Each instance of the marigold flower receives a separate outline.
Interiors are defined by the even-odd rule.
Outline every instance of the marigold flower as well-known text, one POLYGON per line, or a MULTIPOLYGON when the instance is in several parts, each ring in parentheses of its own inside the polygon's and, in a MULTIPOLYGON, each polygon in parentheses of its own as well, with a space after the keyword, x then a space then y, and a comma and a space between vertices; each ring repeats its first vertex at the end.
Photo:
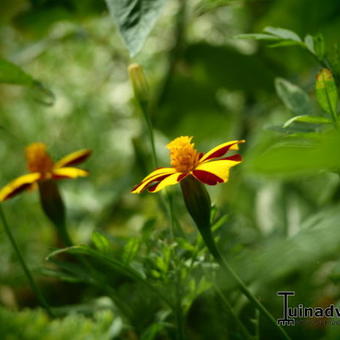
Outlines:
POLYGON ((191 141, 193 137, 183 136, 175 139, 166 146, 170 151, 171 163, 172 167, 165 167, 156 169, 142 180, 143 181, 132 189, 131 193, 140 193, 145 190, 154 193, 159 191, 167 186, 176 184, 180 182, 188 176, 192 177, 204 184, 211 185, 215 185, 219 183, 227 182, 229 177, 229 169, 242 161, 241 155, 237 154, 227 157, 222 157, 229 151, 234 150, 238 150, 238 144, 246 142, 243 140, 231 141, 217 146, 205 154, 197 152, 194 145, 191 141))
POLYGON ((34 188, 36 183, 41 183, 50 180, 57 180, 67 178, 83 177, 88 175, 87 171, 72 166, 87 160, 86 159, 90 156, 91 151, 87 149, 77 151, 66 156, 60 160, 54 163, 50 157, 46 150, 46 145, 42 143, 33 143, 26 148, 26 154, 27 166, 30 173, 19 177, 8 184, 0 190, 0 202, 4 201, 28 189, 34 188))

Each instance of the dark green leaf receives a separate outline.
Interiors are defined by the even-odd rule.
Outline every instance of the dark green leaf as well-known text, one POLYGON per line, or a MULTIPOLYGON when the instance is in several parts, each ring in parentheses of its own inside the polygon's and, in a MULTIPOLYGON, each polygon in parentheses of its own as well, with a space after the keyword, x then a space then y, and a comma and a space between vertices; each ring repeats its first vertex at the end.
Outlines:
POLYGON ((132 56, 136 55, 141 49, 145 41, 156 21, 166 0, 106 0, 107 5, 111 14, 112 15, 127 46, 132 56))

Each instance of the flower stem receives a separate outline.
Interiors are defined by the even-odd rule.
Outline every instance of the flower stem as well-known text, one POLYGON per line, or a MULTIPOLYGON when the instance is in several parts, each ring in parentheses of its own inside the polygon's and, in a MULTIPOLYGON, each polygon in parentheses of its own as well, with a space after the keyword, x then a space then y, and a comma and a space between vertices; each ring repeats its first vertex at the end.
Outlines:
MULTIPOLYGON (((239 330, 242 334, 243 338, 249 340, 253 340, 252 336, 248 333, 248 331, 241 321, 235 313, 229 301, 224 295, 220 289, 215 285, 214 288, 219 296, 222 302, 226 308, 230 315, 232 320, 237 326, 239 330)), ((258 339, 257 339, 255 340, 260 340, 258 339)))
POLYGON ((33 291, 36 295, 40 303, 45 309, 48 314, 48 315, 53 317, 54 315, 42 292, 36 283, 27 265, 26 264, 17 244, 8 224, 4 213, 0 204, 0 217, 5 231, 16 254, 24 272, 28 280, 33 291))
POLYGON ((276 320, 272 315, 265 307, 250 291, 247 287, 242 280, 225 259, 220 253, 212 236, 211 229, 207 228, 204 229, 200 228, 199 230, 206 245, 211 254, 220 265, 234 280, 243 294, 265 315, 280 332, 284 339, 290 340, 291 339, 284 329, 278 325, 276 320))

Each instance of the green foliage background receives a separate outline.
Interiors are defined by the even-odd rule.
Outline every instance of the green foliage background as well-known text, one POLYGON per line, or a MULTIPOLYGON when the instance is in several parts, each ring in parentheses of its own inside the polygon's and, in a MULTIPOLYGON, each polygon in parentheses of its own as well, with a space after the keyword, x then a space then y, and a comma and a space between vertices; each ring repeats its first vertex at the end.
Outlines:
MULTIPOLYGON (((277 319, 281 314, 281 299, 276 296, 278 290, 295 290, 292 305, 320 306, 339 305, 340 251, 339 209, 340 189, 339 131, 332 127, 332 117, 315 90, 316 76, 324 66, 306 47, 284 40, 279 47, 269 47, 274 42, 242 38, 241 34, 262 32, 265 27, 281 27, 295 32, 299 37, 324 35, 325 57, 337 83, 340 78, 339 50, 340 4, 337 0, 279 0, 275 1, 241 0, 142 1, 2 0, 0 15, 0 186, 25 172, 24 146, 36 141, 45 142, 55 160, 77 149, 90 148, 94 152, 84 167, 92 172, 89 178, 62 182, 60 186, 68 210, 68 226, 75 244, 89 245, 73 250, 95 265, 93 273, 77 264, 45 258, 58 247, 54 230, 40 208, 37 192, 28 192, 3 204, 11 227, 30 267, 41 285, 51 305, 59 311, 61 319, 51 320, 40 310, 3 231, 0 228, 0 334, 3 339, 66 339, 76 332, 76 339, 176 339, 176 320, 166 301, 174 299, 174 279, 179 271, 185 327, 188 339, 242 339, 240 333, 219 295, 221 291, 228 296, 236 313, 253 334, 255 310, 234 288, 231 280, 220 273, 206 251, 183 204, 179 188, 174 186, 170 191, 180 232, 173 240, 169 236, 169 220, 160 207, 156 194, 130 195, 130 189, 152 169, 150 150, 142 117, 135 102, 126 67, 132 62, 143 64, 152 94, 152 118, 160 164, 169 165, 166 143, 177 136, 193 136, 198 149, 204 151, 229 140, 245 138, 248 142, 240 147, 245 162, 231 170, 230 183, 208 188, 214 203, 214 228, 219 247, 240 275, 277 319), (158 288, 153 292, 148 283, 158 288)), ((340 331, 337 326, 302 323, 286 330, 293 339, 339 339, 340 331)), ((277 332, 262 316, 259 321, 260 339, 277 339, 277 332)))

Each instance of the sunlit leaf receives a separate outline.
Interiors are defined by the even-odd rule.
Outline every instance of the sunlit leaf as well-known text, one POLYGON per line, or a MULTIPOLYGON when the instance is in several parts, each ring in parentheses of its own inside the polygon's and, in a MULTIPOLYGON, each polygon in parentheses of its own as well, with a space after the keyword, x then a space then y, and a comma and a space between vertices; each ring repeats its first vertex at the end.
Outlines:
POLYGON ((300 115, 301 116, 296 116, 290 119, 286 122, 284 123, 283 127, 287 127, 294 123, 300 122, 302 123, 321 124, 331 124, 332 122, 331 120, 325 117, 320 116, 300 115))
POLYGON ((167 0, 106 0, 107 5, 111 14, 115 21, 123 38, 124 41, 132 56, 136 55, 142 48, 146 39, 159 16, 162 8, 166 1, 167 0))
POLYGON ((324 110, 328 113, 334 117, 337 115, 338 95, 337 89, 334 78, 330 70, 326 69, 322 69, 317 76, 316 85, 316 95, 318 102, 322 108, 324 110))
POLYGON ((297 42, 301 42, 301 38, 294 32, 290 30, 282 28, 267 26, 269 27, 265 27, 264 32, 267 33, 271 34, 278 37, 282 39, 288 40, 292 40, 297 42))

